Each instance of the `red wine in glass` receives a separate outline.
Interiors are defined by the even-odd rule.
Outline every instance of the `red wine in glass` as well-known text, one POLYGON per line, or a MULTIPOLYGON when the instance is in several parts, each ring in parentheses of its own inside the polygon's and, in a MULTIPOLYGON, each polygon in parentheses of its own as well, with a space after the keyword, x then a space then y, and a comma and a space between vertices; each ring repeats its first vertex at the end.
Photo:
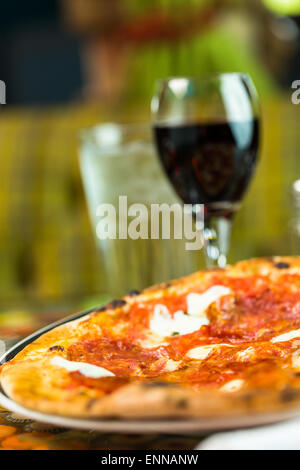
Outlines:
POLYGON ((192 204, 204 203, 207 216, 216 215, 230 217, 241 200, 250 181, 257 161, 259 129, 258 118, 246 121, 208 124, 154 125, 154 135, 159 155, 168 176, 177 192, 184 202, 192 204))
POLYGON ((204 204, 207 265, 226 265, 232 218, 239 207, 252 176, 258 159, 259 137, 259 123, 255 91, 251 87, 248 77, 237 74, 226 74, 215 78, 206 81, 203 87, 194 85, 196 79, 177 79, 182 86, 177 88, 180 96, 176 96, 176 87, 170 88, 172 79, 160 82, 160 91, 154 98, 157 111, 154 115, 153 130, 157 151, 167 175, 183 202, 189 204, 204 204), (212 96, 213 105, 211 112, 209 104, 209 91, 212 96), (240 100, 233 93, 236 86, 237 95, 243 90, 240 100), (205 111, 201 119, 201 101, 205 111), (203 92, 203 101, 201 98, 199 90, 203 92), (186 97, 184 100, 184 81, 186 97), (231 111, 229 104, 233 99, 231 111), (222 86, 225 80, 227 87, 222 86), (189 87, 190 81, 194 86, 189 87), (231 88, 227 85, 231 82, 231 88), (229 90, 233 95, 232 99, 229 90))

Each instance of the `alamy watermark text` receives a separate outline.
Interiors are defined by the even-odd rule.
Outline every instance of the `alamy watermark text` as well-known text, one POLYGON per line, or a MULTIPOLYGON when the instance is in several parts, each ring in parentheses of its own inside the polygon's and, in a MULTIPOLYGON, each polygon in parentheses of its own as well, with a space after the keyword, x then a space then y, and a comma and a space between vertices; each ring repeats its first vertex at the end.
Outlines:
POLYGON ((178 203, 168 204, 167 203, 146 205, 141 203, 128 204, 127 196, 119 196, 118 207, 108 203, 99 204, 96 211, 96 216, 101 218, 96 227, 97 237, 102 240, 109 239, 130 239, 134 240, 141 239, 182 239, 186 240, 185 246, 186 250, 200 250, 203 246, 204 210, 204 206, 200 204, 193 205, 189 204, 182 205, 178 203))

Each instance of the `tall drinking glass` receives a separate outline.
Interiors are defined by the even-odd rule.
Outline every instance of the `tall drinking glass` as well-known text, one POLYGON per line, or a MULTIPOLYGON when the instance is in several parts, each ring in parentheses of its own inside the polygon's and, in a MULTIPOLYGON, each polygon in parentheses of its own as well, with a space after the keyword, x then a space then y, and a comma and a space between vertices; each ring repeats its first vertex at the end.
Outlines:
POLYGON ((134 289, 141 289, 156 283, 185 275, 199 268, 201 257, 193 251, 186 251, 185 246, 186 240, 182 239, 144 238, 133 239, 128 236, 124 238, 118 234, 120 224, 127 215, 119 208, 119 196, 126 196, 128 209, 132 204, 143 204, 148 210, 149 219, 152 204, 182 204, 165 175, 158 161, 153 143, 151 128, 150 124, 136 124, 128 125, 104 124, 81 131, 80 159, 81 171, 93 229, 101 255, 101 270, 108 294, 115 296, 122 295, 134 289), (117 236, 105 238, 101 232, 104 226, 99 226, 99 207, 103 204, 109 204, 116 209, 116 228, 117 236))
POLYGON ((213 76, 206 79, 196 78, 171 78, 158 81, 151 104, 153 128, 156 145, 161 161, 170 180, 183 202, 195 205, 204 204, 205 227, 204 231, 206 260, 209 267, 226 265, 233 217, 239 207, 252 176, 257 162, 259 142, 259 107, 257 93, 251 80, 248 75, 232 73, 213 76))

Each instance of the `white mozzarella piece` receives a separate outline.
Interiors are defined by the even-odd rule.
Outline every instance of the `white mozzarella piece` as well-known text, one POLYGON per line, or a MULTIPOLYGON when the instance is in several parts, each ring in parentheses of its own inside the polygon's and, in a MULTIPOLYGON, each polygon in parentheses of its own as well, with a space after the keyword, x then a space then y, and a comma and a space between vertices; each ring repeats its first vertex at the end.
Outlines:
POLYGON ((56 366, 61 367, 71 372, 78 371, 83 375, 90 378, 95 378, 110 377, 116 375, 111 372, 101 367, 86 363, 82 362, 69 361, 59 356, 56 356, 51 359, 51 363, 56 366))
POLYGON ((292 354, 292 368, 299 369, 300 367, 300 351, 297 351, 292 354))
POLYGON ((244 380, 240 379, 236 379, 228 382, 219 389, 222 391, 229 392, 233 392, 237 391, 242 388, 243 384, 244 384, 244 380))
POLYGON ((217 349, 222 346, 230 347, 234 347, 233 345, 222 343, 218 343, 220 344, 214 344, 201 346, 194 348, 190 350, 186 353, 186 356, 191 359, 202 360, 206 359, 213 350, 217 349))
MULTIPOLYGON (((231 294, 231 290, 224 286, 220 285, 216 285, 211 287, 205 292, 201 294, 195 293, 191 293, 187 295, 187 311, 189 314, 194 316, 203 315, 208 307, 222 297, 231 294)), ((208 325, 208 319, 206 319, 207 323, 208 325)))
POLYGON ((182 335, 191 333, 200 329, 203 324, 203 319, 199 317, 195 317, 185 314, 181 311, 176 312, 172 317, 167 307, 161 304, 155 306, 153 315, 150 321, 150 328, 152 332, 157 334, 163 337, 169 336, 182 335))
POLYGON ((155 306, 153 315, 150 321, 150 330, 154 333, 163 337, 176 335, 183 335, 191 333, 200 329, 202 325, 209 325, 209 320, 206 315, 205 311, 209 305, 223 296, 231 293, 231 290, 224 286, 212 286, 205 292, 203 294, 191 293, 187 295, 187 315, 182 311, 176 311, 172 318, 167 307, 162 304, 158 304, 155 306))
POLYGON ((176 370, 177 370, 181 363, 181 361, 175 361, 171 359, 168 359, 164 367, 165 371, 168 372, 172 372, 176 370))
POLYGON ((296 329, 298 330, 293 330, 289 332, 283 334, 272 338, 271 341, 271 342, 275 343, 280 342, 285 342, 295 338, 299 338, 300 336, 300 329, 296 329))
POLYGON ((239 351, 236 355, 237 359, 243 362, 244 361, 246 361, 254 357, 255 357, 255 349, 252 347, 248 347, 248 348, 242 351, 239 351))
POLYGON ((145 337, 146 338, 140 339, 139 338, 138 343, 142 348, 147 349, 154 349, 162 346, 166 346, 170 343, 164 340, 164 337, 150 331, 145 337))

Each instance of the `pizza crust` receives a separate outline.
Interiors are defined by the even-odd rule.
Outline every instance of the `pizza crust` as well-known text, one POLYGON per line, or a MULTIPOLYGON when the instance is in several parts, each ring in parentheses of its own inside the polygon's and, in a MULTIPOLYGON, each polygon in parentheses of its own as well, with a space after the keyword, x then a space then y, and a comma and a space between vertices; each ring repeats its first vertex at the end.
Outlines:
MULTIPOLYGON (((216 270, 206 270, 191 275, 187 277, 147 289, 140 294, 126 296, 122 299, 111 303, 82 318, 60 326, 48 332, 26 347, 11 361, 1 367, 0 381, 4 392, 15 401, 25 407, 43 412, 76 417, 89 417, 98 418, 102 417, 143 418, 178 417, 206 417, 219 415, 276 411, 298 406, 300 401, 300 389, 287 386, 279 390, 242 390, 235 392, 223 392, 216 390, 205 390, 198 392, 183 386, 158 382, 143 383, 136 381, 124 386, 107 395, 101 395, 98 390, 86 387, 71 389, 65 387, 69 376, 66 370, 51 365, 50 358, 58 354, 64 357, 64 351, 77 339, 97 326, 94 320, 98 314, 115 315, 120 308, 129 309, 131 304, 137 300, 147 300, 151 298, 160 298, 166 294, 182 292, 215 274, 216 270)), ((283 272, 300 274, 300 257, 278 257, 243 261, 225 269, 226 275, 235 277, 255 274, 270 275, 274 278, 283 272)))
POLYGON ((129 419, 186 418, 205 418, 219 416, 246 414, 255 414, 261 412, 274 412, 286 410, 300 405, 300 390, 287 387, 279 391, 265 390, 228 393, 216 391, 206 391, 198 392, 176 385, 156 382, 148 383, 133 383, 124 386, 111 394, 100 397, 92 390, 78 391, 65 390, 59 386, 64 384, 65 374, 62 372, 54 371, 48 366, 46 372, 43 362, 17 363, 14 368, 6 369, 2 376, 1 383, 6 394, 24 407, 46 413, 55 414, 72 417, 89 418, 125 418, 129 419))

